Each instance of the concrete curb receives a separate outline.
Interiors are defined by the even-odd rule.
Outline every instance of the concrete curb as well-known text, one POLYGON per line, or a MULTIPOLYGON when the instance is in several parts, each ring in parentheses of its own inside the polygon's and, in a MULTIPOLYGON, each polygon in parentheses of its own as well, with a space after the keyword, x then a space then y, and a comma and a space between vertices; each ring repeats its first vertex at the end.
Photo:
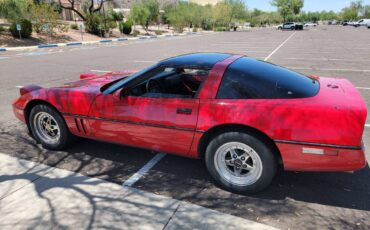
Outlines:
POLYGON ((144 40, 153 39, 164 38, 181 36, 185 36, 198 35, 202 33, 196 32, 188 32, 186 33, 178 33, 163 35, 141 36, 137 37, 121 38, 112 39, 108 39, 93 41, 70 42, 68 43, 47 44, 43 44, 34 46, 10 47, 9 48, 1 47, 0 48, 0 52, 9 51, 13 51, 30 50, 34 49, 51 48, 61 47, 68 46, 76 46, 93 44, 97 44, 101 43, 101 44, 118 42, 122 42, 130 40, 144 40))
POLYGON ((221 230, 226 229, 265 230, 277 230, 276 228, 252 221, 213 210, 186 202, 141 190, 112 183, 96 178, 87 177, 81 174, 13 157, 0 153, 0 175, 4 176, 0 182, 0 223, 4 226, 11 226, 15 229, 26 229, 31 228, 46 229, 50 226, 62 227, 69 229, 95 229, 99 228, 110 229, 114 228, 125 229, 164 229, 168 230, 187 229, 204 229, 221 230))

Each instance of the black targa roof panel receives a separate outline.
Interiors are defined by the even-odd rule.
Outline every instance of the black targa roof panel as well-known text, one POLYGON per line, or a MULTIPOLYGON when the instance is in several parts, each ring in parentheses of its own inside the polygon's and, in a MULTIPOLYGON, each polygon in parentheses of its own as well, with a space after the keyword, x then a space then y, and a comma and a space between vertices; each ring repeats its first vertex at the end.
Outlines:
POLYGON ((159 63, 159 65, 170 65, 179 66, 177 65, 184 66, 199 66, 208 68, 212 68, 216 63, 221 61, 233 55, 229 54, 219 53, 193 53, 195 54, 190 54, 182 55, 174 57, 164 60, 159 63))

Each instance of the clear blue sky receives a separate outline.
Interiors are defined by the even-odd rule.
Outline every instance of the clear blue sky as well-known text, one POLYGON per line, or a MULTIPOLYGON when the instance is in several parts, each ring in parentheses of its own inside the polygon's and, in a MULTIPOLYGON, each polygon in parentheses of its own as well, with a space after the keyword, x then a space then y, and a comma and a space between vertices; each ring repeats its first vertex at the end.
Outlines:
MULTIPOLYGON (((332 10, 338 12, 343 8, 347 6, 348 6, 351 1, 352 0, 305 0, 304 3, 303 11, 320 11, 325 10, 327 11, 332 10)), ((276 9, 277 8, 270 5, 271 0, 244 0, 246 3, 248 8, 251 9, 255 8, 267 11, 275 11, 276 9)), ((366 4, 370 5, 370 0, 363 0, 363 2, 366 6, 366 4)))

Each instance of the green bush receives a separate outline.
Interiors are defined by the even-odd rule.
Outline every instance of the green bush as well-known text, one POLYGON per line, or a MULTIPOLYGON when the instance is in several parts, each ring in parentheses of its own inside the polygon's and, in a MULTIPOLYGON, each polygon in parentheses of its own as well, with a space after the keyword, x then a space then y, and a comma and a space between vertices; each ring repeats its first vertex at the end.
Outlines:
POLYGON ((35 4, 31 5, 30 10, 30 18, 29 18, 32 22, 34 31, 38 33, 43 33, 41 32, 48 33, 54 33, 54 29, 58 27, 57 26, 58 12, 54 11, 54 8, 50 5, 42 3, 43 4, 35 4), (48 28, 49 29, 45 30, 44 25, 48 23, 48 28))
POLYGON ((195 26, 192 31, 193 32, 198 32, 198 30, 195 26))
POLYGON ((4 30, 6 29, 2 26, 0 26, 0 32, 6 31, 4 30))
POLYGON ((155 34, 158 35, 162 35, 162 31, 160 30, 155 30, 155 34))
POLYGON ((111 29, 113 29, 117 27, 117 23, 114 21, 107 21, 106 23, 108 28, 111 29))
POLYGON ((114 21, 122 21, 124 17, 122 13, 120 12, 116 12, 112 10, 107 13, 109 14, 108 17, 110 18, 114 21))
POLYGON ((140 31, 136 30, 135 29, 132 33, 133 37, 134 36, 140 35, 140 31))
POLYGON ((12 23, 9 29, 11 33, 14 37, 19 37, 19 33, 16 27, 16 25, 18 22, 21 26, 21 31, 20 31, 22 39, 23 38, 28 38, 31 36, 32 32, 32 24, 29 20, 25 19, 22 19, 18 21, 12 23))
POLYGON ((202 25, 202 29, 208 31, 212 30, 212 23, 207 21, 208 22, 204 22, 202 25))
POLYGON ((79 30, 79 28, 77 24, 72 24, 71 23, 70 28, 75 30, 79 30))
POLYGON ((67 24, 62 23, 58 23, 56 27, 60 33, 67 33, 69 30, 70 26, 67 24))
POLYGON ((227 28, 225 27, 217 27, 216 26, 215 31, 227 31, 227 28))
POLYGON ((103 37, 106 31, 104 29, 104 24, 101 16, 100 16, 96 14, 89 14, 86 16, 85 27, 87 32, 100 36, 101 34, 103 37))
POLYGON ((124 22, 120 22, 119 24, 119 28, 120 32, 127 35, 131 33, 132 29, 132 23, 131 21, 128 21, 124 22))

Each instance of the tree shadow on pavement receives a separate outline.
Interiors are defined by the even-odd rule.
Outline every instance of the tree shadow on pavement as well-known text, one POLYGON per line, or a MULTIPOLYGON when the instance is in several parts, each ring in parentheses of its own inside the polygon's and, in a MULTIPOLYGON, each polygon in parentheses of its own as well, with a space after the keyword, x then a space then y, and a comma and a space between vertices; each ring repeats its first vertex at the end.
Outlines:
POLYGON ((93 228, 116 229, 133 229, 139 226, 153 228, 161 228, 168 220, 178 205, 178 201, 144 193, 135 189, 125 189, 119 185, 69 172, 65 170, 61 170, 27 162, 10 160, 9 162, 1 162, 2 166, 12 166, 18 171, 0 175, 0 188, 6 187, 6 193, 2 193, 0 197, 0 229, 20 228, 25 229, 43 228, 62 229, 70 228, 75 229, 89 229, 93 228))

